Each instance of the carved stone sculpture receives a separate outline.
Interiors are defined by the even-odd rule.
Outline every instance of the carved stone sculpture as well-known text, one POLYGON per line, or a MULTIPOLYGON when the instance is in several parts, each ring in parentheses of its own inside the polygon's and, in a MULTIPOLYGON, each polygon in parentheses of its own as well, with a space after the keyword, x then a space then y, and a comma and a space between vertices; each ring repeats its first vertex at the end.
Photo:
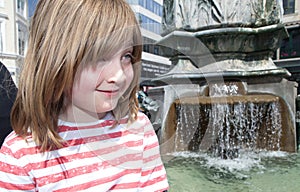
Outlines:
POLYGON ((203 28, 213 28, 227 26, 249 26, 247 27, 255 26, 257 27, 279 23, 281 15, 281 11, 280 0, 229 0, 192 0, 188 1, 184 0, 164 0, 163 25, 163 34, 179 29, 190 31, 194 31, 203 28))

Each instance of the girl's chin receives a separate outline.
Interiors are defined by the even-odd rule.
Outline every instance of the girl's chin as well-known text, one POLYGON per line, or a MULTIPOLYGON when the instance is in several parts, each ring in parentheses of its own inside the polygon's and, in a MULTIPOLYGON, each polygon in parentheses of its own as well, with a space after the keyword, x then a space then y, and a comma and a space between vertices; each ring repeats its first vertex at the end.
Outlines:
POLYGON ((104 114, 108 112, 113 110, 117 105, 117 103, 112 103, 108 104, 103 104, 101 107, 101 108, 96 109, 96 113, 98 114, 102 114, 103 113, 104 114))

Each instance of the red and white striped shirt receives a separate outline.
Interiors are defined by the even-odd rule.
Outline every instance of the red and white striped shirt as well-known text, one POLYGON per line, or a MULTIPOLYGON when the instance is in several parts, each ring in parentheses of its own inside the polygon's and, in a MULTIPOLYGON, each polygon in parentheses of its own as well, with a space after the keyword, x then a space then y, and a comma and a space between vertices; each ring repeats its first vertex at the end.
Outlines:
POLYGON ((52 191, 59 192, 84 191, 99 192, 106 191, 123 192, 144 191, 151 192, 168 190, 168 184, 165 169, 160 157, 158 140, 151 124, 147 117, 139 112, 138 120, 128 126, 127 119, 122 119, 120 124, 113 128, 114 120, 111 114, 107 115, 104 119, 96 122, 87 124, 79 123, 72 123, 59 121, 59 133, 66 142, 65 146, 59 149, 41 153, 33 140, 29 137, 27 142, 19 137, 13 132, 7 137, 0 151, 0 191, 43 191, 47 192, 52 191))

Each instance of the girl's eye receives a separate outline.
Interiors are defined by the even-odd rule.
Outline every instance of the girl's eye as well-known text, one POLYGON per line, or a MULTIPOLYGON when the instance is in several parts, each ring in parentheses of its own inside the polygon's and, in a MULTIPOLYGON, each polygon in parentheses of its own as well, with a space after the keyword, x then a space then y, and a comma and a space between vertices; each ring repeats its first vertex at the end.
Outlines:
POLYGON ((133 61, 133 57, 132 53, 127 53, 123 55, 121 59, 122 63, 127 64, 131 64, 133 61))

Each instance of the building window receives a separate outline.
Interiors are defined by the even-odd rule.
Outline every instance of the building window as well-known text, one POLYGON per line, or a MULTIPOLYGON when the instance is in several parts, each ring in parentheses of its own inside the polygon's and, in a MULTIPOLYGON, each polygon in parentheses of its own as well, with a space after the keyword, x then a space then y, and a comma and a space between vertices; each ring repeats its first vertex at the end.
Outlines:
POLYGON ((139 5, 143 7, 157 15, 162 16, 162 5, 161 5, 153 0, 139 0, 139 5))
POLYGON ((283 40, 281 44, 280 53, 280 59, 291 58, 300 57, 300 28, 294 28, 292 29, 288 29, 289 36, 288 38, 283 40))
POLYGON ((135 5, 139 4, 139 0, 127 0, 128 3, 134 5, 135 5))
POLYGON ((159 55, 160 54, 159 51, 159 47, 158 46, 154 46, 153 48, 153 52, 155 55, 159 55))
POLYGON ((161 24, 158 22, 144 15, 139 13, 138 15, 137 13, 137 16, 142 28, 148 30, 157 34, 160 34, 161 32, 161 24))
POLYGON ((17 13, 18 13, 23 16, 26 17, 25 4, 25 0, 17 0, 17 13))
POLYGON ((146 37, 143 37, 143 51, 146 52, 157 55, 162 55, 162 53, 159 45, 156 45, 156 41, 153 40, 146 37))
POLYGON ((25 54, 26 44, 27 36, 27 32, 26 27, 22 26, 23 25, 18 24, 18 54, 24 56, 25 54))
POLYGON ((292 14, 295 13, 295 0, 283 0, 284 15, 288 14, 292 14))
POLYGON ((0 52, 2 53, 4 52, 5 40, 5 26, 4 21, 0 20, 0 52))
POLYGON ((143 45, 143 50, 144 52, 148 52, 149 54, 150 50, 150 45, 146 44, 143 45))

